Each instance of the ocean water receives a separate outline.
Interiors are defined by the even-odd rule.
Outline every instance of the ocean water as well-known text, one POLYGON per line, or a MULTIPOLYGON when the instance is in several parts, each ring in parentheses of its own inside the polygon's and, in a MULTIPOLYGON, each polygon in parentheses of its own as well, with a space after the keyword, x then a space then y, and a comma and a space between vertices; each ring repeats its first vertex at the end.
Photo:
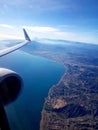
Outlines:
POLYGON ((23 88, 21 93, 15 102, 12 103, 5 107, 5 108, 9 122, 11 129, 12 130, 39 130, 40 121, 41 117, 41 113, 45 97, 47 97, 48 91, 50 87, 58 82, 66 70, 63 65, 60 64, 51 60, 38 56, 31 55, 27 53, 18 50, 10 54, 0 58, 0 67, 5 67, 9 69, 11 69, 17 72, 22 77, 24 84, 23 88))

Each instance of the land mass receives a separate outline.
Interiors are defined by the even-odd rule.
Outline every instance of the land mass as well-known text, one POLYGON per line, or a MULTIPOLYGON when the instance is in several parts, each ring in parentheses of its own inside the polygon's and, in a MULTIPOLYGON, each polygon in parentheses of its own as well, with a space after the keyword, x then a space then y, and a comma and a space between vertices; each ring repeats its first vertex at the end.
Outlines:
POLYGON ((50 88, 47 98, 45 98, 45 101, 43 107, 41 120, 40 125, 40 130, 98 130, 98 45, 87 44, 76 42, 63 41, 59 40, 60 41, 55 40, 57 41, 52 41, 58 43, 55 45, 43 44, 33 41, 32 44, 29 44, 28 47, 24 47, 22 50, 30 53, 31 54, 39 55, 56 61, 59 62, 64 65, 67 70, 62 77, 58 83, 50 88))

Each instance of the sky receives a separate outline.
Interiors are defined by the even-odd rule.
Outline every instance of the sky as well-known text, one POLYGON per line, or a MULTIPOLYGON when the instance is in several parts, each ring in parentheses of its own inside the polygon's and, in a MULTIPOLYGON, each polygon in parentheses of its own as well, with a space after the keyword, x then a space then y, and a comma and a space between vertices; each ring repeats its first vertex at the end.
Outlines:
POLYGON ((97 43, 98 45, 98 0, 11 0, 0 0, 0 39, 24 39, 23 35, 22 28, 25 28, 29 34, 32 40, 33 39, 42 38, 67 40, 74 41, 84 42, 89 43, 97 43))

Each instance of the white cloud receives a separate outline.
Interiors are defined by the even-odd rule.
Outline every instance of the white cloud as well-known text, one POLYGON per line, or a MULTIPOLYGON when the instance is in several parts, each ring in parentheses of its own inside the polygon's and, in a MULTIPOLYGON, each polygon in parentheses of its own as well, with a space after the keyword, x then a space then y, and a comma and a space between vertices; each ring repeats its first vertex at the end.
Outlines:
POLYGON ((0 39, 23 39, 23 38, 22 34, 24 34, 20 32, 22 32, 21 28, 17 28, 19 27, 15 28, 17 27, 13 26, 6 24, 0 24, 0 29, 1 27, 0 32, 0 39))
POLYGON ((35 26, 23 26, 23 28, 28 29, 30 31, 31 37, 33 34, 33 37, 43 38, 58 39, 68 40, 72 39, 73 40, 72 38, 76 35, 75 34, 71 32, 63 32, 56 28, 50 27, 35 26))
POLYGON ((63 25, 58 25, 58 28, 65 29, 73 29, 77 27, 74 25, 62 24, 63 25))
POLYGON ((57 29, 52 27, 47 27, 35 26, 24 26, 22 27, 32 31, 44 33, 49 32, 53 32, 57 31, 57 29))
MULTIPOLYGON (((23 29, 24 27, 27 31, 31 39, 39 38, 54 39, 59 40, 57 39, 65 40, 76 41, 81 42, 94 43, 98 43, 98 39, 94 38, 91 34, 89 35, 93 37, 91 37, 90 38, 88 33, 83 34, 79 34, 79 31, 78 33, 74 32, 71 32, 63 31, 57 28, 44 26, 23 26, 23 29)), ((6 28, 6 31, 5 29, 0 31, 0 39, 24 39, 23 33, 21 29, 19 27, 15 28, 17 27, 14 27, 14 32, 13 29, 9 29, 9 28, 13 28, 13 26, 8 25, 4 24, 0 24, 0 26, 2 26, 6 28)))
POLYGON ((20 40, 24 38, 20 36, 20 37, 16 35, 17 36, 10 34, 8 34, 4 33, 6 34, 1 34, 0 37, 0 39, 19 39, 20 40))
POLYGON ((11 25, 5 24, 0 24, 0 27, 12 29, 15 28, 11 25))

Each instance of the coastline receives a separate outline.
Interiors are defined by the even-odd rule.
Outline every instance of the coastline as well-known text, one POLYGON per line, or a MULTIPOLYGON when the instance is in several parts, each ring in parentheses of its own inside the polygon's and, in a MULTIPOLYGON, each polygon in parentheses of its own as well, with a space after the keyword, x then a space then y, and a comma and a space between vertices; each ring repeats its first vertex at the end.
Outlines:
MULTIPOLYGON (((41 114, 40 126, 40 130, 46 130, 48 128, 46 126, 48 118, 47 116, 47 112, 44 110, 44 104, 43 107, 41 114)), ((51 88, 52 90, 54 86, 59 85, 62 81, 64 78, 66 74, 67 76, 67 74, 68 66, 63 64, 64 63, 60 63, 66 68, 66 73, 65 71, 64 73, 61 77, 57 84, 56 84, 52 86, 51 87, 48 92, 48 96, 50 92, 51 94, 50 90, 51 92, 51 88), (67 66, 67 67, 66 67, 66 66, 67 66)), ((57 62, 59 61, 54 61, 57 62)), ((49 59, 50 59, 50 58, 49 57, 49 59)), ((45 102, 44 103, 45 105, 45 102)))
MULTIPOLYGON (((41 119, 40 124, 40 130, 48 130, 53 129, 60 130, 67 130, 71 129, 76 130, 82 130, 82 128, 88 129, 87 128, 88 125, 89 127, 89 128, 95 127, 97 127, 97 123, 98 119, 96 118, 94 119, 92 115, 88 113, 88 111, 92 111, 93 104, 92 106, 90 106, 91 102, 91 100, 95 99, 91 92, 89 91, 91 91, 89 87, 89 85, 85 87, 86 82, 90 82, 91 86, 93 85, 91 83, 90 78, 92 81, 92 77, 87 78, 85 82, 85 80, 84 78, 82 79, 78 77, 81 77, 83 74, 83 78, 85 74, 93 73, 93 69, 98 70, 98 66, 82 64, 77 63, 73 63, 67 62, 69 63, 62 63, 66 68, 67 69, 57 84, 52 86, 49 90, 48 95, 48 96, 45 100, 43 107, 41 119), (68 105, 63 106, 63 107, 55 110, 52 104, 56 104, 58 99, 63 100, 61 101, 67 102, 68 105), (60 110, 66 111, 66 109, 68 106, 72 106, 71 112, 69 113, 68 117, 60 116, 59 115, 58 110, 62 111, 60 110), (78 114, 75 113, 78 113, 74 111, 74 109, 79 110, 78 114), (78 121, 79 125, 77 126, 76 127, 78 121), (67 118, 71 116, 72 116, 72 118, 67 118), (80 88, 77 87, 80 86, 80 88), (81 112, 82 110, 82 114, 81 112), (72 115, 73 112, 73 116, 72 115), (64 123, 65 122, 67 123, 64 123)), ((96 75, 96 71, 95 74, 95 79, 97 79, 96 75)), ((97 94, 96 96, 96 100, 98 98, 97 94)), ((95 102, 94 103, 95 105, 95 102)))
POLYGON ((36 55, 44 57, 60 63, 67 69, 66 71, 57 84, 54 85, 49 89, 47 98, 45 98, 45 100, 42 111, 42 117, 40 123, 40 130, 69 130, 80 130, 85 129, 90 130, 88 129, 94 130, 92 129, 97 130, 98 128, 98 123, 97 125, 98 119, 98 105, 97 101, 98 97, 98 88, 97 83, 98 85, 98 78, 97 80, 98 74, 98 59, 97 54, 98 56, 98 51, 93 48, 94 47, 89 45, 85 49, 85 46, 81 46, 80 44, 76 46, 68 46, 66 45, 60 48, 56 46, 53 48, 49 48, 43 45, 39 46, 41 45, 36 46, 36 50, 33 49, 30 53, 34 55, 36 55), (80 45, 80 49, 76 47, 80 45), (91 53, 91 51, 93 52, 95 53, 91 53))
MULTIPOLYGON (((43 107, 41 114, 40 126, 40 130, 46 130, 46 128, 47 120, 48 120, 46 111, 44 109, 44 104, 43 107)), ((61 77, 57 84, 54 85, 50 87, 49 91, 48 92, 48 96, 50 92, 53 87, 60 84, 60 83, 63 79, 67 73, 68 67, 65 67, 67 66, 62 63, 59 64, 62 64, 66 70, 66 72, 64 72, 64 73, 61 77)), ((54 61, 58 63, 58 61, 57 62, 56 60, 54 61)), ((49 57, 48 59, 50 59, 49 57)), ((53 60, 52 58, 51 60, 53 60)), ((44 101, 44 103, 45 103, 45 102, 44 101)))

